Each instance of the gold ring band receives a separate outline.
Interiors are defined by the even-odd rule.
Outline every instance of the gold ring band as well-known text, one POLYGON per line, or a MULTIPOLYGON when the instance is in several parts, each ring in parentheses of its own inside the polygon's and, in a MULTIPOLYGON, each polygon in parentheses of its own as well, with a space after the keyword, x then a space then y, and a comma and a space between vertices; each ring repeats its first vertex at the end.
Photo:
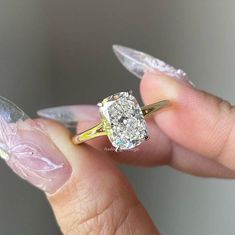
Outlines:
MULTIPOLYGON (((108 135, 108 134, 104 127, 106 122, 102 121, 100 123, 93 127, 85 131, 74 136, 73 136, 72 140, 74 144, 80 144, 84 142, 100 136, 103 136, 108 135)), ((152 104, 141 107, 141 109, 142 113, 145 118, 149 116, 155 112, 169 106, 170 102, 169 100, 163 100, 152 104)))

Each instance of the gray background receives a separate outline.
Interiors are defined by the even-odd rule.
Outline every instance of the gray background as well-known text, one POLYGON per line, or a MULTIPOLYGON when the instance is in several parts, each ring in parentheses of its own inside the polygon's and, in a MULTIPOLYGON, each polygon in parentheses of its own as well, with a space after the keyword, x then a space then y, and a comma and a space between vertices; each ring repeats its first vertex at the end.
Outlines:
MULTIPOLYGON (((234 88, 235 60, 235 29, 235 5, 235 1, 203 0, 194 1, 190 0, 129 0, 121 1, 101 0, 97 1, 85 0, 52 0, 48 1, 38 0, 1 0, 0 5, 0 94, 7 97, 19 105, 28 113, 34 116, 37 109, 49 106, 80 103, 95 103, 105 95, 117 91, 131 89, 138 94, 138 80, 123 69, 112 54, 111 47, 112 43, 118 43, 148 52, 170 63, 187 71, 194 83, 199 87, 207 90, 232 101, 235 100, 234 88), (87 85, 91 86, 88 92, 87 85)), ((235 182, 222 180, 197 178, 180 173, 166 167, 149 169, 124 167, 124 170, 134 185, 139 196, 163 234, 172 235, 231 235, 235 233, 235 182)), ((55 235, 60 234, 50 209, 43 194, 19 179, 1 161, 0 168, 0 235, 55 235)))

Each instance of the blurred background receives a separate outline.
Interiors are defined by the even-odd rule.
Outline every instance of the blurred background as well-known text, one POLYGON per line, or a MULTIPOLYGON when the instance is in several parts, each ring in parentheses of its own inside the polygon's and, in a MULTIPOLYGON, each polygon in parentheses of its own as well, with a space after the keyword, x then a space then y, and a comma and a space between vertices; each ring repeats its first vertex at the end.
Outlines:
MULTIPOLYGON (((0 94, 13 101, 34 118, 37 109, 56 105, 77 104, 95 104, 105 96, 118 91, 131 89, 138 95, 138 81, 121 66, 112 53, 111 46, 116 43, 135 48, 149 53, 177 67, 182 68, 188 73, 192 81, 199 87, 231 101, 235 101, 234 85, 235 61, 235 13, 235 2, 231 0, 222 1, 216 0, 143 0, 127 0, 123 1, 101 0, 97 1, 85 0, 20 0, 1 0, 0 5, 0 94)), ((235 182, 231 180, 205 179, 193 177, 176 171, 167 167, 155 168, 140 168, 122 167, 136 189, 138 195, 163 234, 172 235, 235 235, 235 182)), ((1 160, 0 169, 0 235, 60 235, 51 210, 43 194, 14 175, 1 160)))

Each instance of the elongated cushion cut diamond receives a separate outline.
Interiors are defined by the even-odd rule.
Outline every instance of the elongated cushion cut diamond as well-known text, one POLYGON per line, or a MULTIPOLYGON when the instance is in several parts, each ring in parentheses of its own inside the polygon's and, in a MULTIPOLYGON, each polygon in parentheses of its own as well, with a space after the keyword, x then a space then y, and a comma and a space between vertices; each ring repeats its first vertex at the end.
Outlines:
POLYGON ((115 94, 104 99, 101 104, 100 111, 101 116, 104 128, 113 146, 117 149, 122 150, 129 149, 133 148, 137 146, 145 140, 147 136, 147 128, 145 120, 143 114, 139 105, 137 101, 133 95, 129 92, 122 92, 115 94))

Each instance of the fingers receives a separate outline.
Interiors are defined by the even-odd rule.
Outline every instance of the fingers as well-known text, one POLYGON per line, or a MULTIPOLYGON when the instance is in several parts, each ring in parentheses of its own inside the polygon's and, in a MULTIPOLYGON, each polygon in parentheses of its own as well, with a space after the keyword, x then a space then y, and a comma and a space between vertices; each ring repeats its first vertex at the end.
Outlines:
MULTIPOLYGON (((110 143, 107 137, 101 137, 85 142, 89 145, 107 154, 118 162, 133 165, 152 166, 168 164, 175 168, 188 173, 208 177, 212 177, 235 178, 235 172, 215 161, 204 157, 200 154, 194 151, 189 150, 181 145, 177 144, 168 137, 166 135, 162 130, 160 130, 156 123, 152 118, 148 118, 147 122, 150 139, 136 148, 129 151, 127 151, 116 153, 110 143)), ((78 121, 77 130, 77 134, 99 123, 100 119, 97 106, 93 105, 77 105, 75 106, 68 106, 52 108, 40 111, 40 115, 55 119, 67 124, 70 127, 78 121)), ((158 94, 160 91, 158 88, 158 94)))
MULTIPOLYGON (((197 153, 191 151, 171 141, 159 128, 156 123, 152 118, 147 119, 149 140, 145 142, 139 146, 129 151, 115 152, 114 148, 111 145, 107 137, 96 138, 85 143, 99 150, 108 153, 109 157, 115 160, 120 163, 139 166, 154 166, 165 165, 167 164, 177 169, 190 174, 198 176, 208 177, 231 178, 235 178, 235 172, 222 165, 219 163, 207 158, 201 156, 197 153)), ((82 121, 77 127, 78 133, 83 131, 87 129, 96 124, 96 122, 86 121, 82 121)))
MULTIPOLYGON (((233 143, 234 135, 233 126, 234 121, 233 108, 226 102, 192 88, 193 84, 188 78, 187 74, 180 69, 176 69, 164 62, 145 53, 121 46, 114 45, 113 49, 120 62, 132 73, 142 80, 141 87, 142 95, 146 104, 154 102, 161 99, 171 99, 174 104, 167 112, 163 112, 155 115, 155 124, 150 125, 151 140, 137 148, 138 151, 119 153, 113 153, 112 148, 109 154, 118 161, 130 164, 143 165, 148 165, 169 164, 176 168, 192 174, 205 176, 234 177, 233 143), (153 71, 154 75, 149 73, 143 80, 142 78, 146 71, 153 71), (161 129, 157 128, 156 123, 161 129)), ((72 106, 63 108, 44 110, 38 114, 64 122, 64 116, 66 125, 68 120, 74 124, 77 120, 83 119, 83 123, 78 124, 86 127, 88 123, 82 114, 84 111, 90 114, 91 107, 86 111, 87 107, 81 106, 72 106)), ((106 138, 102 137, 97 140, 91 140, 86 144, 93 146, 97 149, 105 151, 111 147, 106 138)), ((95 111, 97 115, 97 107, 95 111)))
POLYGON ((87 234, 91 233, 100 234, 159 234, 145 210, 137 198, 133 190, 125 178, 117 168, 115 162, 103 151, 99 151, 86 144, 76 146, 72 144, 70 135, 65 128, 53 122, 45 121, 44 128, 50 137, 67 159, 72 167, 72 174, 69 180, 53 195, 48 195, 48 199, 51 204, 58 222, 64 235, 75 234, 87 234))
POLYGON ((154 115, 154 119, 162 131, 171 139, 178 144, 202 156, 213 160, 222 164, 230 169, 235 170, 235 158, 234 149, 235 133, 234 129, 235 119, 234 108, 227 102, 211 95, 191 87, 165 76, 159 76, 153 73, 147 73, 144 77, 141 83, 141 92, 144 102, 148 104, 163 99, 170 99, 173 106, 166 111, 154 115))

